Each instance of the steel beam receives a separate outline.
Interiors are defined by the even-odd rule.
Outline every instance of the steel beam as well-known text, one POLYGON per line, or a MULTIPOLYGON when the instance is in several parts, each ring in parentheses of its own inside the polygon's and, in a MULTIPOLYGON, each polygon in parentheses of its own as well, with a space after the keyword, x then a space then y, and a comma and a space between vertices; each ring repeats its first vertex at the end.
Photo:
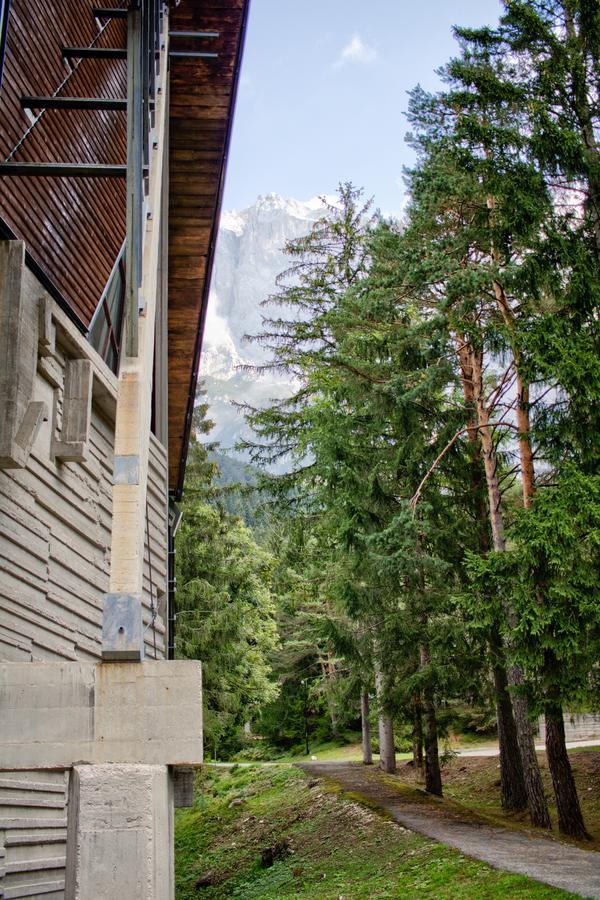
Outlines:
POLYGON ((67 97, 54 97, 32 96, 21 96, 21 104, 23 108, 32 109, 58 109, 111 111, 126 110, 127 106, 126 99, 111 98, 67 97))
POLYGON ((39 177, 107 178, 126 178, 128 168, 124 165, 67 163, 4 162, 0 166, 0 176, 39 177))
POLYGON ((94 17, 101 19, 111 18, 126 19, 127 17, 127 8, 114 8, 94 7, 92 11, 94 17))
POLYGON ((218 58, 218 53, 214 52, 190 51, 170 51, 169 54, 170 57, 185 58, 195 58, 214 59, 218 58))
POLYGON ((127 65, 127 178, 126 241, 125 257, 126 273, 125 302, 125 357, 138 357, 139 291, 141 282, 142 260, 143 189, 143 106, 142 13, 141 4, 137 6, 133 5, 128 12, 127 65))
POLYGON ((81 59, 116 59, 123 60, 127 59, 127 53, 126 49, 114 48, 86 47, 64 47, 62 50, 62 56, 66 59, 74 58, 81 59))
POLYGON ((196 32, 190 31, 169 31, 169 38, 177 38, 208 39, 217 38, 220 36, 220 32, 216 31, 200 31, 196 32))

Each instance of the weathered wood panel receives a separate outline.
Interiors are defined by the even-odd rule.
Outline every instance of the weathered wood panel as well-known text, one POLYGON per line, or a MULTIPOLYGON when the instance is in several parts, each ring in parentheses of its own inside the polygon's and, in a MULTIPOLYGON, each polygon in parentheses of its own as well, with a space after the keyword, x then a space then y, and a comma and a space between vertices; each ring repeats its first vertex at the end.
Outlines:
MULTIPOLYGON (((172 59, 170 82, 169 156, 169 387, 169 486, 177 491, 182 484, 199 360, 200 339, 202 334, 225 167, 248 4, 247 0, 208 0, 202 3, 184 0, 171 11, 171 31, 215 30, 220 38, 210 41, 210 49, 218 53, 218 59, 172 59)), ((172 49, 193 49, 188 38, 173 39, 172 49)))
MULTIPOLYGON (((45 659, 100 659, 101 653, 102 604, 109 583, 114 425, 105 412, 107 390, 115 390, 115 379, 83 339, 57 327, 56 347, 52 353, 52 385, 47 379, 47 357, 39 363, 33 397, 45 400, 52 413, 41 428, 25 468, 0 471, 0 660, 45 659), (61 432, 65 370, 72 355, 90 358, 95 373, 88 446, 89 454, 85 462, 61 462, 52 455, 54 440, 61 432), (106 382, 98 384, 103 369, 106 382)), ((157 608, 166 590, 167 564, 167 465, 165 448, 152 436, 150 450, 148 504, 149 544, 145 536, 144 605, 146 655, 165 657, 165 627, 159 615, 152 622, 151 603, 157 608)), ((43 292, 31 272, 26 272, 26 303, 35 304, 43 292)))
MULTIPOLYGON (((52 0, 11 0, 3 83, 0 95, 0 152, 14 161, 41 162, 124 163, 126 159, 125 112, 57 110, 34 111, 37 117, 33 124, 21 104, 22 95, 50 95, 121 98, 126 96, 126 61, 85 59, 71 64, 62 58, 62 46, 126 47, 126 22, 110 19, 101 27, 92 15, 93 0, 52 0)), ((28 251, 68 303, 73 312, 87 327, 108 279, 125 235, 125 186, 121 179, 7 178, 3 179, 0 194, 0 217, 12 233, 26 242, 28 251)))

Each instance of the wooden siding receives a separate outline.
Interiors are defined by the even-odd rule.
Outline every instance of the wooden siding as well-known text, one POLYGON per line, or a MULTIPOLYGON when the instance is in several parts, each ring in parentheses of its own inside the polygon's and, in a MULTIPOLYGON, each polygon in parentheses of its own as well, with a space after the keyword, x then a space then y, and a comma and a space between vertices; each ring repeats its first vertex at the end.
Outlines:
MULTIPOLYGON (((248 4, 247 0, 207 0, 201 3, 190 0, 183 1, 171 11, 171 31, 219 31, 219 39, 203 42, 203 49, 218 52, 218 58, 213 60, 172 58, 170 83, 169 212, 169 304, 168 326, 169 336, 169 487, 177 493, 181 490, 199 360, 199 344, 202 334, 224 173, 248 4)), ((199 42, 181 38, 173 38, 172 50, 196 49, 199 42)))
MULTIPOLYGON (((53 434, 59 433, 62 409, 62 380, 66 358, 74 352, 91 357, 104 374, 104 395, 117 387, 115 378, 72 326, 70 334, 57 327, 57 350, 50 367, 47 360, 39 362, 35 398, 46 401, 53 413, 40 430, 26 468, 0 471, 0 661, 46 659, 90 660, 100 658, 103 597, 109 582, 114 425, 105 412, 106 396, 93 397, 89 461, 60 464, 52 459, 50 451, 53 434), (50 370, 59 387, 47 381, 50 370)), ((150 454, 148 504, 151 557, 149 562, 147 539, 145 545, 144 613, 146 653, 153 658, 155 637, 157 658, 165 657, 165 627, 160 616, 151 628, 150 595, 150 562, 152 569, 152 590, 154 599, 165 594, 167 565, 167 469, 165 448, 152 436, 150 454)), ((33 303, 42 292, 32 273, 26 271, 26 294, 33 303)))
POLYGON ((31 770, 27 771, 0 771, 0 868, 0 897, 12 898, 23 897, 35 897, 50 900, 64 897, 67 827, 67 806, 69 773, 65 771, 31 770))
MULTIPOLYGON (((111 19, 102 31, 92 14, 93 0, 53 0, 11 0, 4 75, 0 97, 0 151, 5 159, 20 143, 12 161, 43 162, 126 163, 125 112, 46 110, 33 126, 20 104, 21 95, 49 96, 56 92, 63 96, 96 96, 118 98, 126 97, 126 62, 117 60, 73 60, 73 68, 61 55, 62 46, 126 47, 126 22, 111 19)), ((125 236, 125 185, 122 179, 17 178, 13 176, 2 178, 0 196, 0 217, 12 234, 25 241, 29 253, 68 304, 75 317, 87 328, 106 283, 125 236)))

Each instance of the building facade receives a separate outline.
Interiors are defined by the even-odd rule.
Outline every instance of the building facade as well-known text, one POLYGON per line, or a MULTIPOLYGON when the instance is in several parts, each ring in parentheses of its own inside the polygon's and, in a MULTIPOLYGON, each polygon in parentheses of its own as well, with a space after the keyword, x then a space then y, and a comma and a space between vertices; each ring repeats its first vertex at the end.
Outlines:
POLYGON ((203 326, 247 12, 247 0, 182 0, 169 6, 154 0, 96 6, 89 0, 2 0, 0 23, 0 547, 0 897, 168 898, 173 892, 172 833, 174 792, 185 800, 190 768, 202 762, 201 664, 174 660, 173 538, 189 440, 203 326))

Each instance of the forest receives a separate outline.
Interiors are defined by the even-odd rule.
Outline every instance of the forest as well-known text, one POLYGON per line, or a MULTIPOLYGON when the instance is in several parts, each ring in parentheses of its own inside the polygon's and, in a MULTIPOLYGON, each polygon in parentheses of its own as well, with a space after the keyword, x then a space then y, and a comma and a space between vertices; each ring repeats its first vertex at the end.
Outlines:
MULTIPOLYGON (((411 750, 429 794, 443 795, 442 746, 449 727, 497 735, 500 751, 499 791, 505 811, 527 811, 533 825, 583 839, 587 834, 565 741, 563 712, 600 708, 600 590, 600 316, 600 8, 596 0, 507 0, 497 28, 456 28, 457 55, 441 69, 443 89, 431 95, 418 86, 409 94, 408 115, 415 164, 405 174, 407 203, 401 220, 385 219, 360 189, 346 182, 308 234, 285 247, 289 262, 272 297, 265 298, 263 332, 250 337, 271 351, 272 367, 286 372, 296 384, 293 395, 260 409, 243 407, 254 436, 239 448, 252 462, 247 469, 210 444, 210 410, 199 392, 177 542, 177 654, 204 662, 206 755, 272 754, 361 731, 366 764, 378 750, 383 771, 395 771, 397 750, 411 750), (538 717, 546 719, 546 749, 559 821, 551 823, 534 744, 538 717)), ((402 115, 401 101, 390 104, 390 115, 402 115)))

